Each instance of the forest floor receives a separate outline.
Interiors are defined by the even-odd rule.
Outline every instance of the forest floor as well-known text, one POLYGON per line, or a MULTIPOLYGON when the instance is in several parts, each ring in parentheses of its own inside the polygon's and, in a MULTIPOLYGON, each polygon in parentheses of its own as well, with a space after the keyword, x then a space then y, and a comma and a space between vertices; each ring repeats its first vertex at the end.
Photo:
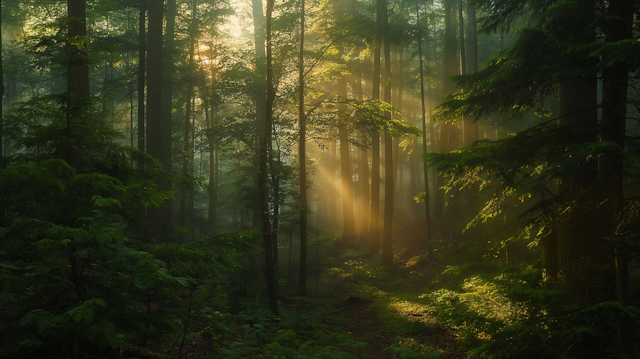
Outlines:
MULTIPOLYGON (((457 346, 455 330, 439 322, 433 309, 428 305, 429 301, 420 296, 429 292, 427 286, 443 268, 425 259, 425 226, 422 218, 403 216, 394 225, 394 267, 383 267, 380 262, 380 255, 372 256, 367 246, 360 243, 339 246, 337 241, 327 239, 327 244, 322 252, 322 268, 319 278, 309 279, 310 297, 300 297, 283 292, 280 301, 280 313, 283 319, 277 326, 278 333, 288 330, 295 332, 297 342, 311 341, 316 349, 333 348, 361 359, 412 358, 464 358, 457 346)), ((182 358, 202 358, 206 351, 201 336, 195 336, 187 346, 182 358)), ((296 357, 297 343, 285 357, 296 357)), ((245 357, 276 357, 266 350, 263 355, 245 357)), ((267 343, 277 339, 277 334, 266 334, 275 339, 268 339, 267 343)), ((237 341, 247 341, 239 337, 237 341)))
POLYGON ((404 357, 401 352, 394 353, 394 349, 400 346, 411 347, 416 354, 436 350, 445 358, 460 358, 456 345, 456 336, 453 330, 439 323, 434 313, 420 296, 430 279, 429 270, 438 264, 426 262, 423 255, 426 251, 425 242, 425 225, 422 218, 408 216, 396 221, 394 228, 394 267, 384 268, 378 263, 379 257, 373 258, 366 248, 337 249, 333 254, 340 258, 335 267, 330 269, 324 281, 329 288, 326 292, 320 294, 315 300, 323 303, 330 303, 336 315, 346 318, 350 321, 342 329, 355 340, 367 343, 356 356, 364 358, 380 359, 404 357))

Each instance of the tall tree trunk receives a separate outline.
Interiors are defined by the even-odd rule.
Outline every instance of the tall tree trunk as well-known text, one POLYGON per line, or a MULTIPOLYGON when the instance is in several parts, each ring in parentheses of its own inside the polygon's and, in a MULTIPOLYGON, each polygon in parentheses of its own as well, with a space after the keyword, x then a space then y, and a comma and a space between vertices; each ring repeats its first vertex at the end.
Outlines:
POLYGON ((329 160, 328 169, 329 173, 328 178, 330 184, 328 189, 329 199, 329 221, 332 228, 336 226, 337 220, 337 201, 336 168, 337 164, 336 155, 336 139, 334 138, 335 132, 332 131, 330 134, 329 151, 329 160))
MULTIPOLYGON (((394 147, 395 151, 394 156, 394 190, 398 195, 395 197, 398 201, 398 205, 402 206, 404 203, 403 162, 404 153, 400 148, 400 143, 401 137, 393 140, 395 141, 394 147)), ((404 44, 402 44, 397 46, 398 54, 398 58, 397 71, 395 76, 397 85, 396 98, 394 106, 400 114, 396 116, 398 120, 402 120, 403 102, 404 78, 404 44)))
POLYGON ((5 168, 5 162, 4 157, 8 155, 8 154, 4 152, 4 128, 3 109, 4 101, 3 103, 5 89, 4 82, 3 59, 3 53, 2 49, 3 45, 2 36, 2 1, 0 0, 0 169, 5 168))
POLYGON ((145 153, 145 78, 146 52, 145 48, 146 38, 146 23, 145 8, 142 4, 139 11, 139 24, 138 31, 139 29, 138 64, 138 113, 137 117, 138 137, 138 150, 145 153))
MULTIPOLYGON (((252 8, 254 20, 254 32, 256 60, 256 72, 260 80, 256 82, 253 95, 256 108, 256 134, 258 138, 262 135, 266 122, 267 108, 266 67, 266 57, 265 43, 266 39, 265 24, 265 19, 263 11, 263 5, 261 0, 252 0, 252 8)), ((253 224, 254 229, 261 227, 260 223, 262 214, 261 215, 259 206, 252 214, 253 224)), ((256 148, 256 164, 259 166, 260 159, 259 158, 260 149, 256 148)), ((259 180, 257 177, 253 179, 259 188, 259 180)))
POLYGON ((68 26, 68 38, 84 37, 84 40, 76 42, 71 47, 70 55, 71 57, 69 67, 69 92, 75 96, 74 103, 75 101, 77 106, 84 106, 86 101, 90 95, 89 84, 89 69, 85 58, 87 55, 87 48, 88 44, 86 38, 87 34, 86 23, 86 7, 85 0, 67 0, 68 26))
MULTIPOLYGON (((172 153, 172 121, 173 99, 173 84, 174 78, 176 53, 175 36, 175 28, 177 9, 176 0, 166 0, 166 18, 165 41, 163 52, 164 62, 162 84, 161 124, 162 138, 164 139, 162 145, 162 158, 163 164, 169 172, 173 172, 172 153)), ((162 210, 162 216, 165 223, 172 223, 172 199, 167 199, 162 210)), ((169 183, 166 188, 171 189, 171 183, 169 183)))
MULTIPOLYGON (((476 17, 476 12, 474 7, 468 4, 467 6, 468 22, 468 53, 467 51, 468 59, 466 65, 469 73, 474 73, 478 71, 477 44, 476 17)), ((465 191, 465 198, 467 213, 473 216, 479 212, 479 184, 474 184, 465 191)), ((464 128, 463 132, 464 140, 464 145, 466 146, 478 140, 478 123, 477 119, 469 117, 464 118, 464 128)))
MULTIPOLYGON (((629 284, 628 255, 629 249, 620 235, 625 229, 624 217, 623 164, 622 159, 607 156, 601 160, 599 178, 603 185, 605 195, 611 199, 606 209, 611 215, 611 226, 610 233, 614 240, 617 299, 623 305, 628 305, 629 284)), ((602 124, 601 140, 612 142, 624 149, 625 145, 626 108, 628 100, 629 68, 627 64, 620 62, 603 71, 602 124)), ((633 2, 629 0, 623 0, 608 3, 607 13, 614 19, 605 30, 606 42, 615 42, 633 38, 633 26, 634 20, 633 2)), ((623 317, 618 324, 618 342, 621 349, 628 355, 631 338, 630 321, 623 317)))
MULTIPOLYGON (((382 251, 382 263, 389 266, 393 264, 393 240, 392 236, 393 218, 394 189, 393 182, 394 175, 393 168, 393 143, 391 135, 386 132, 384 136, 385 154, 385 188, 384 223, 382 251)), ((385 36, 384 45, 385 69, 384 102, 391 103, 391 65, 390 42, 389 36, 385 36)), ((387 7, 386 0, 381 0, 384 4, 384 26, 388 26, 387 7)), ((385 113, 385 117, 391 117, 391 113, 389 112, 385 113)))
POLYGON ((75 136, 74 132, 79 126, 86 126, 89 124, 87 120, 88 116, 87 110, 89 94, 89 72, 88 65, 86 61, 88 41, 87 40, 85 0, 67 0, 68 29, 68 39, 78 39, 69 45, 69 52, 67 95, 68 96, 66 113, 67 127, 66 131, 65 154, 66 160, 69 164, 77 157, 83 155, 73 148, 69 140, 75 136))
MULTIPOLYGON (((217 207, 218 193, 217 194, 219 180, 218 175, 218 142, 215 134, 211 132, 217 126, 217 103, 216 94, 213 92, 210 95, 210 100, 205 108, 205 115, 210 114, 207 118, 206 126, 209 130, 208 136, 209 152, 209 177, 208 222, 210 231, 214 234, 218 233, 217 207), (206 107, 210 107, 208 112, 206 107)), ((212 79, 211 90, 216 92, 217 73, 218 69, 217 64, 218 59, 216 55, 215 46, 211 42, 210 51, 210 70, 212 79)))
MULTIPOLYGON (((421 104, 422 132, 422 152, 426 154, 427 152, 427 136, 426 134, 427 130, 424 85, 424 78, 422 50, 422 35, 419 10, 416 4, 416 13, 418 28, 418 47, 419 51, 420 73, 421 104)), ((425 196, 424 200, 425 204, 425 210, 427 230, 425 239, 427 246, 427 258, 429 258, 431 253, 431 244, 432 240, 431 235, 432 229, 430 207, 430 201, 428 167, 425 162, 424 167, 424 188, 425 196)))
POLYGON ((265 273, 268 291, 268 305, 270 310, 274 315, 278 315, 278 309, 274 267, 271 238, 271 225, 269 216, 267 160, 268 160, 268 145, 271 141, 271 137, 273 106, 275 98, 275 90, 273 80, 272 47, 272 36, 271 31, 274 0, 267 0, 266 23, 266 75, 267 79, 266 106, 266 121, 260 138, 259 169, 259 190, 261 217, 261 229, 263 236, 263 244, 265 256, 265 273))
POLYGON ((304 100, 304 91, 305 87, 304 78, 304 49, 305 27, 305 0, 301 0, 300 19, 300 41, 299 56, 298 60, 299 64, 299 128, 299 171, 300 181, 299 185, 300 197, 300 265, 299 274, 298 293, 303 296, 307 296, 307 268, 308 246, 307 228, 308 212, 306 168, 306 122, 304 100))
MULTIPOLYGON (((341 180, 342 198, 343 220, 343 227, 342 242, 345 243, 356 238, 355 226, 354 209, 352 190, 352 181, 350 161, 350 146, 348 140, 349 136, 346 109, 346 105, 339 105, 338 109, 340 116, 338 128, 340 145, 340 158, 341 180)), ((338 80, 338 95, 347 98, 347 84, 346 77, 344 76, 338 80)))
MULTIPOLYGON (((368 242, 369 219, 369 209, 370 203, 369 199, 370 195, 369 182, 369 175, 368 154, 363 145, 358 150, 358 176, 361 187, 361 205, 360 240, 363 244, 368 242)), ((362 67, 359 61, 356 69, 355 92, 356 100, 361 101, 363 100, 362 74, 362 67)), ((361 143, 366 143, 367 137, 367 131, 361 128, 360 133, 361 143)))
MULTIPOLYGON (((163 0, 149 0, 148 41, 147 84, 147 111, 146 144, 147 153, 154 158, 163 162, 162 145, 163 141, 162 134, 162 119, 161 115, 162 93, 162 36, 163 14, 163 0)), ((150 208, 148 212, 149 219, 157 224, 161 224, 164 219, 161 214, 161 210, 157 208, 150 208)), ((153 226, 149 233, 149 237, 157 242, 162 242, 162 232, 158 226, 153 226)), ((162 181, 159 185, 159 191, 170 191, 170 183, 167 181, 162 181)))
MULTIPOLYGON (((602 239, 606 234, 603 230, 598 210, 600 201, 600 190, 597 179, 597 168, 595 162, 587 162, 575 167, 561 179, 559 188, 564 204, 558 215, 557 241, 558 273, 568 291, 577 294, 590 301, 596 297, 595 287, 604 285, 600 274, 595 272, 602 272, 600 255, 607 252, 602 239)), ((571 78, 562 81, 559 86, 560 116, 559 124, 563 130, 563 137, 567 139, 571 147, 596 141, 597 114, 596 97, 596 81, 584 78, 571 78)))
MULTIPOLYGON (((369 234, 369 238, 371 245, 372 253, 377 254, 380 250, 379 217, 380 187, 380 135, 378 131, 372 131, 372 158, 371 191, 370 221, 369 234)), ((374 54, 373 84, 372 99, 380 99, 380 56, 382 39, 379 34, 376 34, 374 54)), ((381 33, 386 15, 386 1, 382 0, 376 0, 376 23, 377 31, 381 33)))
MULTIPOLYGON (((192 170, 192 166, 194 151, 192 144, 193 133, 192 122, 192 115, 194 96, 194 85, 193 81, 195 73, 194 65, 196 40, 195 1, 192 11, 192 17, 189 30, 190 41, 189 46, 189 58, 187 66, 187 73, 185 115, 183 126, 182 173, 185 179, 193 175, 192 170)), ((193 218, 187 215, 192 212, 193 184, 184 183, 181 191, 181 195, 179 221, 180 225, 192 231, 192 226, 193 218)))
MULTIPOLYGON (((444 77, 443 82, 443 95, 455 92, 455 85, 449 77, 457 75, 457 67, 455 63, 456 55, 456 39, 454 23, 455 21, 454 1, 445 1, 444 15, 445 19, 445 30, 443 73, 444 77)), ((440 142, 440 152, 447 153, 457 149, 458 133, 456 124, 441 123, 439 136, 440 142)), ((435 206, 435 212, 436 216, 441 216, 444 212, 445 193, 440 189, 444 184, 444 178, 438 173, 437 180, 437 188, 435 206)), ((452 207, 451 196, 446 196, 448 204, 448 212, 451 213, 452 207)))

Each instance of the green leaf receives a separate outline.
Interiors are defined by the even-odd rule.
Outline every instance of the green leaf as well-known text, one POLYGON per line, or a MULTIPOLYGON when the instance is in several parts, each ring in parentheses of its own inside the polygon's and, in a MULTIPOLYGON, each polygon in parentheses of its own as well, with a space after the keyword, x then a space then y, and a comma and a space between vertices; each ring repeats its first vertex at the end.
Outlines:
POLYGON ((9 280, 7 280, 2 283, 2 290, 8 291, 12 286, 12 282, 9 280))
POLYGON ((24 316, 24 317, 20 319, 19 324, 19 326, 24 326, 31 322, 32 320, 35 316, 32 312, 28 313, 24 316))
POLYGON ((126 306, 134 305, 133 304, 133 299, 129 294, 125 293, 120 293, 118 296, 120 303, 126 306))
POLYGON ((43 344, 43 342, 38 340, 30 339, 25 339, 27 340, 23 340, 18 343, 18 346, 38 346, 42 344, 43 344))
POLYGON ((15 302, 18 300, 15 295, 7 291, 0 291, 0 302, 4 302, 8 301, 11 302, 15 302))
POLYGON ((82 315, 80 314, 76 314, 74 315, 73 315, 72 319, 77 323, 82 319, 82 315))

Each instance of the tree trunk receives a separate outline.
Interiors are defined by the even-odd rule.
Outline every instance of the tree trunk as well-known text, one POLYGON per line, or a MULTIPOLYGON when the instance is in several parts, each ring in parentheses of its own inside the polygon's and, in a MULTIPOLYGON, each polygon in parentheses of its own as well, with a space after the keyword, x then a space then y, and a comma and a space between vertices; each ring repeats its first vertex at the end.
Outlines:
MULTIPOLYGON (((162 163, 169 172, 173 172, 172 153, 172 121, 173 99, 173 84, 174 78, 176 53, 175 36, 175 22, 177 10, 176 0, 166 0, 166 18, 165 45, 163 49, 164 64, 163 68, 162 89, 161 127, 163 141, 162 146, 162 163)), ((166 223, 172 223, 172 200, 168 198, 165 202, 162 212, 163 221, 166 223)), ((167 189, 171 190, 171 183, 167 183, 167 189)))
POLYGON ((301 0, 300 27, 300 32, 299 67, 299 128, 299 167, 300 215, 300 265, 299 274, 298 293, 303 296, 307 296, 307 268, 308 246, 307 228, 308 212, 306 169, 306 124, 304 100, 304 91, 305 87, 304 78, 304 55, 305 15, 305 0, 301 0))
MULTIPOLYGON (((469 73, 474 73, 478 71, 477 48, 477 39, 476 22, 475 7, 468 5, 467 11, 468 17, 468 55, 467 68, 469 73)), ((479 184, 474 184, 465 191, 465 198, 467 213, 472 216, 476 216, 480 209, 479 202, 479 184)), ((478 140, 478 124, 477 120, 469 117, 464 119, 464 128, 463 132, 464 140, 464 145, 467 146, 478 140)))
MULTIPOLYGON (((370 204, 369 198, 370 194, 369 183, 369 175, 368 154, 363 145, 358 150, 358 178, 361 185, 361 193, 360 240, 363 244, 368 242, 369 219, 369 208, 370 204)), ((356 100, 361 101, 363 100, 362 74, 362 67, 359 61, 356 70, 355 89, 356 100)), ((359 131, 362 144, 366 143, 367 137, 367 131, 363 129, 359 131)))
POLYGON ((146 53, 145 49, 146 35, 146 26, 145 7, 141 5, 139 12, 139 31, 138 62, 138 115, 137 119, 138 121, 137 125, 138 129, 138 150, 145 153, 145 77, 146 53))
POLYGON ((70 46, 69 81, 69 92, 74 95, 74 105, 84 107, 86 101, 90 95, 89 84, 89 68, 86 60, 88 44, 86 38, 87 34, 86 23, 86 7, 85 0, 67 0, 68 24, 68 38, 84 37, 84 40, 77 42, 70 46))
POLYGON ((278 309, 274 267, 271 238, 271 225, 269 216, 267 163, 268 157, 268 145, 271 141, 271 135, 273 108, 275 97, 275 90, 273 80, 272 47, 272 38, 271 29, 274 0, 267 0, 266 23, 266 75, 267 79, 266 106, 266 121, 264 125, 263 132, 260 137, 259 170, 259 190, 261 217, 261 229, 263 236, 263 244, 265 256, 265 273, 268 291, 268 302, 269 309, 274 315, 278 315, 278 309))
MULTIPOLYGON (((265 19, 263 11, 262 0, 252 0, 252 9, 254 20, 254 32, 256 60, 256 72, 260 80, 256 82, 253 95, 256 108, 256 134, 258 138, 264 133, 264 127, 266 123, 267 108, 266 67, 266 57, 265 43, 266 39, 265 24, 265 19)), ((252 213, 253 227, 256 229, 261 226, 261 216, 259 205, 252 213)), ((260 149, 258 148, 256 152, 256 164, 259 166, 260 149)), ((256 184, 259 188, 259 178, 254 178, 256 184)))
MULTIPOLYGON (((356 238, 355 227, 354 208, 352 190, 352 181, 350 161, 350 146, 348 140, 349 136, 346 109, 346 105, 339 105, 338 109, 340 116, 338 128, 340 145, 340 158, 341 180, 342 198, 343 220, 343 227, 342 242, 346 243, 356 238)), ((346 78, 343 76, 338 82, 338 95, 347 98, 347 85, 346 78)))
MULTIPOLYGON (((383 246, 382 251, 382 263, 389 266, 393 264, 393 239, 392 235, 393 219, 394 187, 393 182, 394 177, 393 166, 393 142, 390 134, 385 133, 384 137, 385 151, 385 191, 384 214, 383 246)), ((390 40, 387 35, 384 41, 385 73, 384 102, 391 103, 391 67, 390 44, 390 40)), ((388 26, 387 7, 386 0, 378 0, 383 2, 384 10, 384 26, 388 26)), ((390 118, 392 114, 388 112, 384 115, 390 118)))
POLYGON ((4 152, 4 143, 5 145, 4 136, 3 102, 5 89, 4 82, 3 59, 3 54, 2 47, 3 43, 2 38, 2 4, 1 0, 0 1, 0 169, 5 168, 5 162, 4 157, 8 155, 8 154, 4 152))
MULTIPOLYGON (((192 11, 192 18, 190 24, 189 34, 190 38, 189 49, 189 58, 187 66, 186 101, 185 108, 185 116, 183 126, 182 173, 185 179, 193 175, 192 170, 194 151, 192 144, 193 135, 192 114, 194 98, 194 87, 193 78, 195 74, 195 53, 196 39, 195 2, 192 11)), ((188 184, 184 183, 181 191, 180 212, 179 211, 180 225, 193 231, 192 224, 194 219, 189 215, 193 210, 193 184, 188 184)))
MULTIPOLYGON (((609 287, 606 283, 610 278, 606 278, 606 257, 607 249, 603 238, 609 233, 604 230, 602 221, 603 215, 599 210, 601 188, 598 183, 596 161, 585 162, 568 171, 560 181, 559 192, 563 199, 563 205, 558 215, 557 237, 558 273, 566 290, 590 302, 596 300, 603 288, 609 287)), ((563 131, 561 135, 571 147, 596 141, 597 130, 596 79, 578 78, 569 78, 561 82, 559 86, 560 110, 559 124, 563 131)))
POLYGON ((328 189, 329 199, 329 216, 330 228, 336 226, 337 220, 337 202, 336 167, 337 160, 336 159, 336 141, 334 137, 333 137, 336 133, 332 131, 330 135, 329 151, 328 178, 330 184, 328 189))
POLYGON ((68 27, 68 39, 78 39, 71 42, 68 48, 69 59, 68 70, 66 121, 67 122, 65 147, 64 149, 66 161, 71 164, 75 158, 83 155, 77 152, 70 143, 70 139, 74 137, 78 126, 89 126, 87 108, 89 95, 89 72, 88 65, 86 61, 88 43, 86 39, 87 34, 86 27, 86 21, 85 0, 67 0, 68 27))
MULTIPOLYGON (((599 178, 603 185, 604 192, 611 199, 605 210, 610 213, 611 233, 614 240, 617 299, 623 305, 628 305, 629 284, 628 255, 630 251, 621 235, 625 229, 624 217, 623 164, 622 159, 605 157, 601 160, 599 178)), ((618 63, 603 71, 602 126, 601 140, 613 142, 624 149, 625 145, 626 108, 628 101, 629 66, 623 63, 618 63)), ((633 2, 629 0, 608 2, 607 13, 615 19, 605 30, 606 36, 605 42, 614 42, 633 38, 633 2)), ((630 351, 631 336, 630 323, 627 318, 622 318, 618 325, 618 343, 623 352, 629 355, 630 351)))
MULTIPOLYGON (((443 74, 444 74, 443 85, 443 95, 455 92, 455 84, 449 77, 456 75, 459 68, 455 63, 456 55, 456 39, 454 23, 455 21, 455 3, 451 1, 445 1, 444 16, 445 20, 443 74)), ((447 153, 457 148, 458 134, 457 125, 448 123, 441 123, 439 136, 440 142, 440 152, 447 153)), ((440 216, 444 213, 445 193, 440 189, 445 183, 445 179, 438 173, 437 180, 437 186, 435 206, 435 212, 436 216, 440 216)), ((448 206, 447 211, 450 215, 452 211, 452 205, 451 195, 446 195, 448 206)))
MULTIPOLYGON (((403 161, 404 152, 400 148, 400 142, 401 138, 398 138, 394 140, 395 144, 394 147, 395 151, 394 156, 394 191, 399 194, 394 198, 398 199, 398 205, 402 206, 404 204, 403 161)), ((396 116, 398 120, 402 120, 403 102, 404 78, 404 45, 402 44, 398 46, 398 61, 396 77, 397 89, 396 101, 394 106, 400 114, 396 116)))
MULTIPOLYGON (((371 197, 369 238, 371 245, 372 253, 377 254, 380 250, 379 217, 380 187, 380 135, 378 131, 372 131, 372 151, 371 197)), ((382 39, 378 37, 375 40, 374 59, 372 99, 380 99, 380 56, 382 39)), ((386 16, 386 1, 382 0, 376 0, 376 25, 381 32, 386 16)))
MULTIPOLYGON (((416 6, 416 14, 418 26, 418 47, 419 51, 420 73, 421 102, 422 134, 422 152, 426 154, 427 152, 427 138, 426 133, 427 129, 425 101, 424 84, 424 76, 422 56, 422 35, 420 23, 420 19, 418 6, 416 6)), ((429 258, 431 253, 431 244, 432 240, 431 236, 432 228, 431 222, 430 203, 429 183, 428 176, 428 167, 425 162, 424 167, 424 188, 425 196, 424 200, 425 204, 425 211, 427 230, 425 239, 427 246, 427 258, 429 258)))
MULTIPOLYGON (((146 137, 146 148, 149 155, 158 160, 163 161, 162 154, 162 118, 161 114, 162 94, 162 36, 163 14, 163 0, 149 0, 148 41, 147 84, 147 114, 146 137)), ((162 223, 164 219, 161 214, 161 210, 157 208, 149 208, 148 213, 149 219, 156 224, 162 223)), ((153 226, 149 233, 149 238, 158 242, 162 242, 162 232, 157 226, 153 226)), ((159 184, 159 190, 164 191, 170 191, 170 182, 164 181, 159 184)))

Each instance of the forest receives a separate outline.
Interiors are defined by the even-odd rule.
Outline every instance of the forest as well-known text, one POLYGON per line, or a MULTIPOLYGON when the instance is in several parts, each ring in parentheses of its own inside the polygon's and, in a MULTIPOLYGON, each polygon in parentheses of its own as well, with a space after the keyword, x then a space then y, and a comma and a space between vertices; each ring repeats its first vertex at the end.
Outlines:
POLYGON ((640 213, 640 16, 640 0, 13 0, 0 2, 0 358, 316 358, 320 359, 445 358, 640 358, 640 354, 640 213))

